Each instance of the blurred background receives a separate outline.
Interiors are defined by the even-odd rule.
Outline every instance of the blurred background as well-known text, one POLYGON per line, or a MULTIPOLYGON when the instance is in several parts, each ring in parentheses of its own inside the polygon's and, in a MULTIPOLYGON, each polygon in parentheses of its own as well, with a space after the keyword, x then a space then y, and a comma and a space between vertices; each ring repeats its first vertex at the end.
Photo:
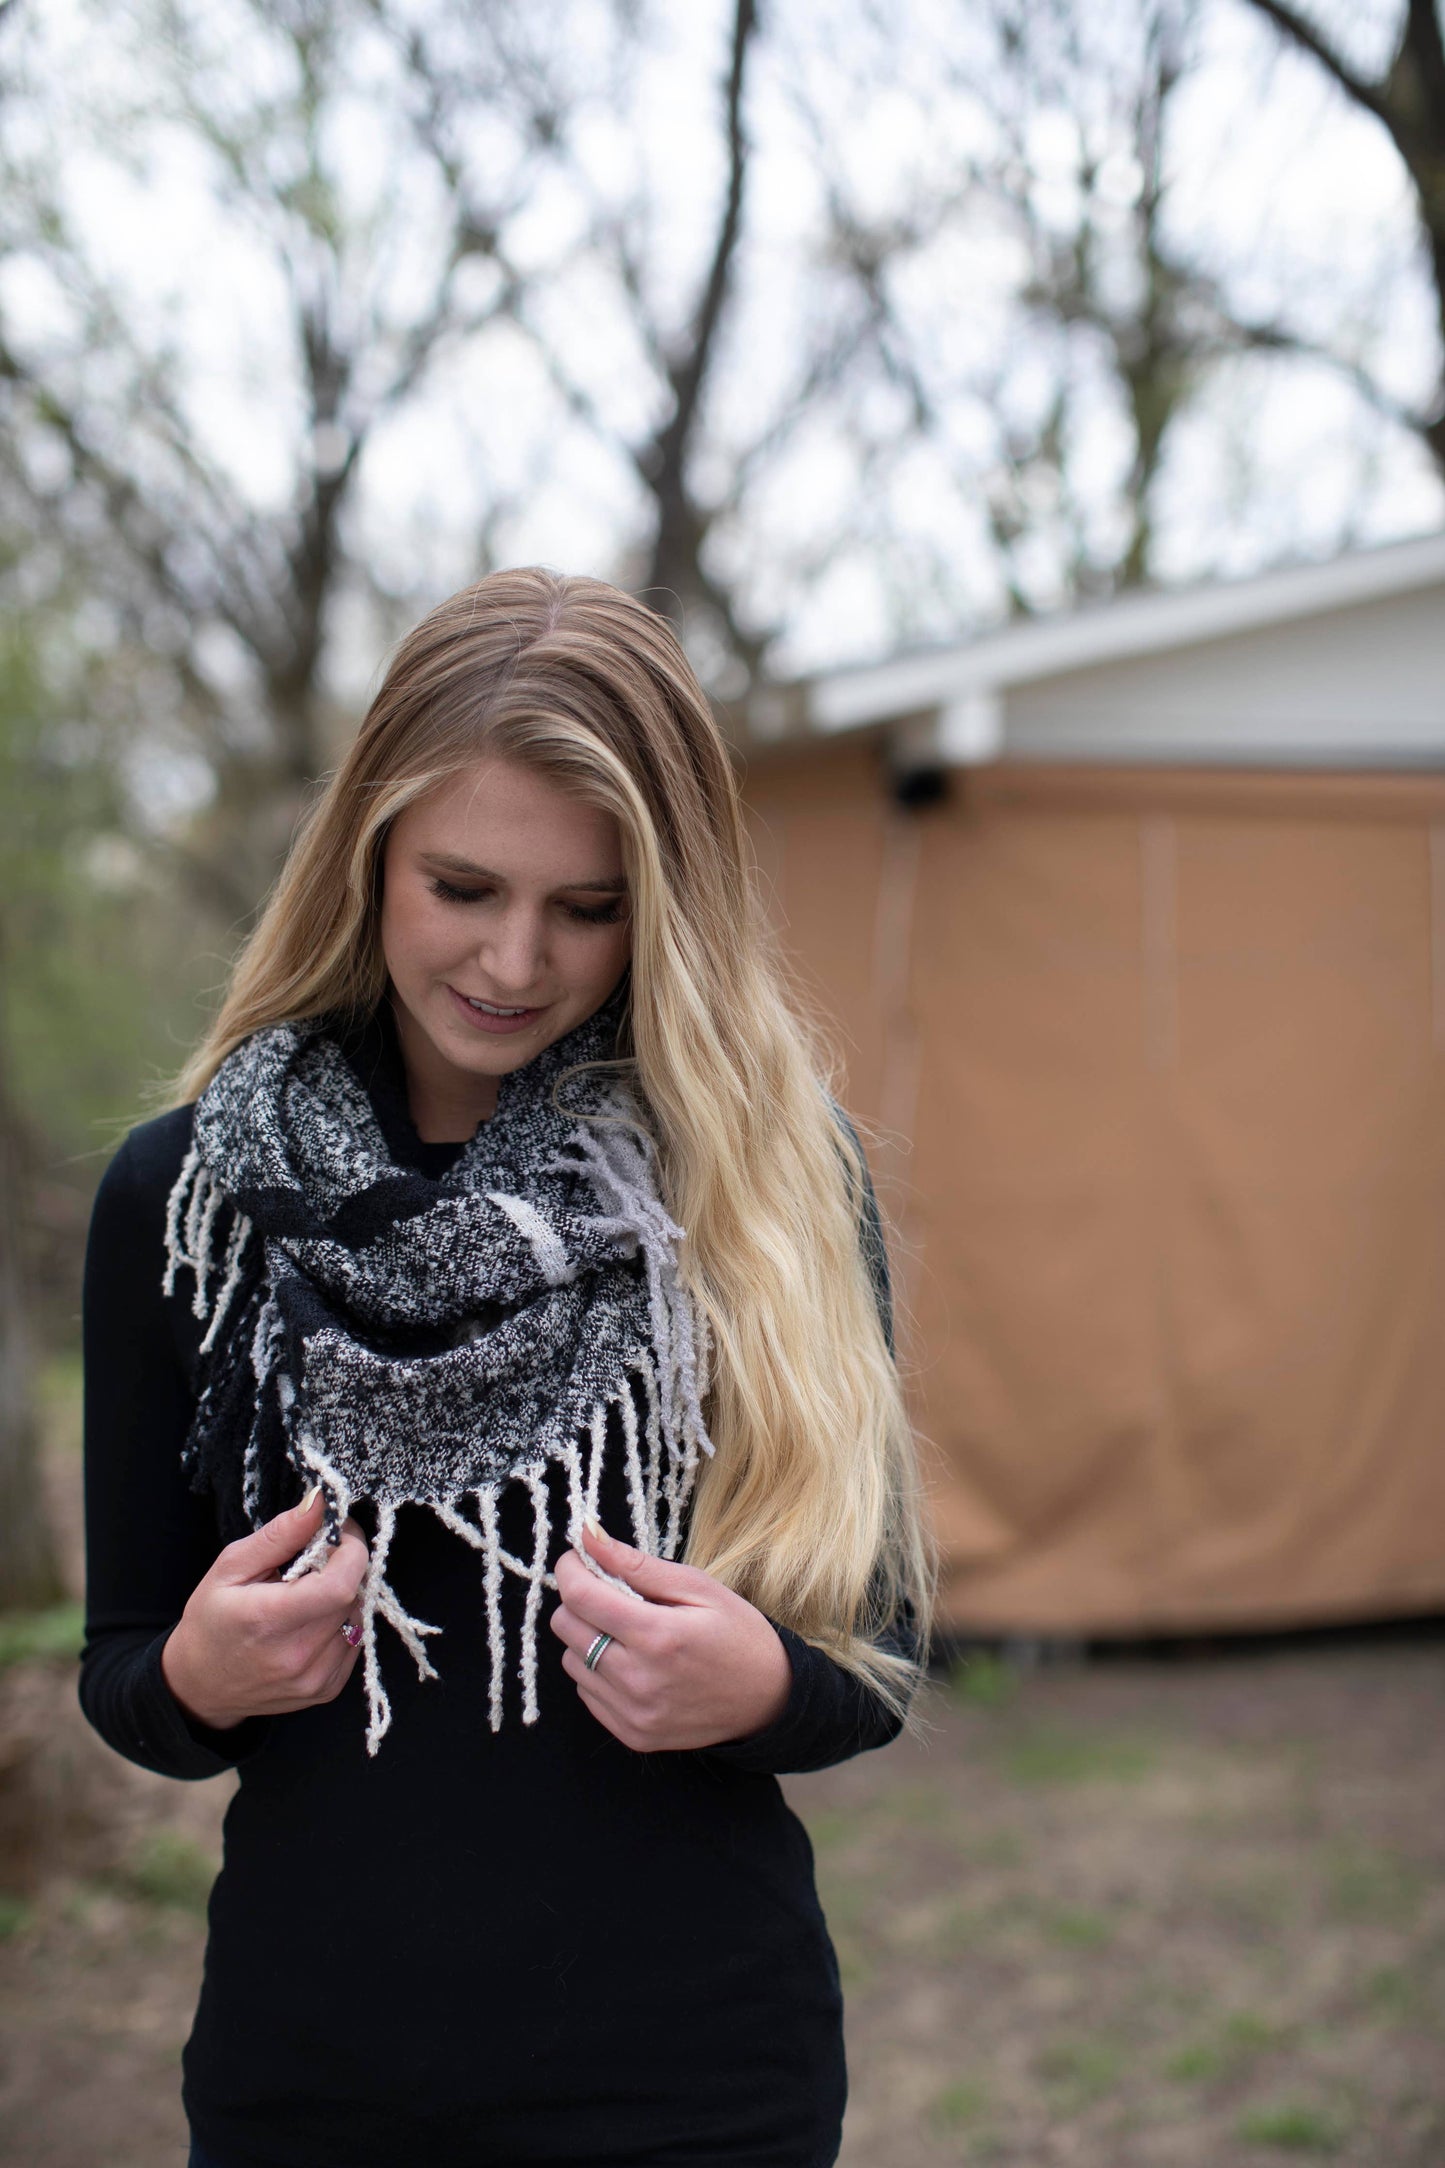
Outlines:
POLYGON ((77 1286, 89 1200, 110 1151, 193 1041, 311 791, 357 723, 391 642, 438 598, 493 566, 530 561, 615 578, 674 619, 737 751, 762 873, 799 992, 831 1043, 883 1195, 944 1573, 944 1628, 925 1741, 797 1786, 846 1971, 854 2092, 845 2162, 1189 2167, 1317 2154, 1371 2168, 1445 2168, 1445 1456, 1445 38, 1436 0, 573 0, 7 0, 0 7, 0 2062, 0 2158, 36 2168, 140 2168, 184 2158, 175 2089, 225 1798, 142 1776, 89 1737, 73 1701, 79 1604, 77 1286))

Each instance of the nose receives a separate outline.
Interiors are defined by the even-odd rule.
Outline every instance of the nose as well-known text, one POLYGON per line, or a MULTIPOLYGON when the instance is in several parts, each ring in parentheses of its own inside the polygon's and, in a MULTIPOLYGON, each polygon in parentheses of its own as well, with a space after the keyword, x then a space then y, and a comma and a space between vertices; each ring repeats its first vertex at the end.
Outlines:
POLYGON ((519 899, 509 903, 492 918, 480 946, 480 961, 498 1000, 520 1006, 541 990, 546 960, 544 919, 539 911, 519 899))

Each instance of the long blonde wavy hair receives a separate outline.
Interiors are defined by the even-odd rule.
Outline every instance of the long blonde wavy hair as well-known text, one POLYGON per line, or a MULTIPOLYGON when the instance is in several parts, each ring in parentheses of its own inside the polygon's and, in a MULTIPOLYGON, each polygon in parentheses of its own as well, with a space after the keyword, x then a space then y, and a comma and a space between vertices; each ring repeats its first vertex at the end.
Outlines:
POLYGON ((899 1709, 906 1705, 915 1667, 875 1642, 883 1623, 909 1608, 925 1646, 932 1587, 909 1424, 859 1237, 866 1172, 829 1099, 822 1062, 790 998, 759 895, 731 760, 704 695, 670 626, 638 601, 600 581, 524 569, 495 573, 442 603, 400 643, 352 746, 303 825, 205 1039, 176 1083, 177 1104, 197 1096, 232 1049, 261 1027, 323 1015, 371 1012, 386 995, 379 908, 385 835, 401 808, 487 756, 521 761, 616 817, 633 915, 629 1061, 658 1149, 665 1203, 685 1231, 683 1269, 714 1335, 714 1370, 708 1417, 716 1457, 703 1465, 686 1556, 863 1677, 899 1709))

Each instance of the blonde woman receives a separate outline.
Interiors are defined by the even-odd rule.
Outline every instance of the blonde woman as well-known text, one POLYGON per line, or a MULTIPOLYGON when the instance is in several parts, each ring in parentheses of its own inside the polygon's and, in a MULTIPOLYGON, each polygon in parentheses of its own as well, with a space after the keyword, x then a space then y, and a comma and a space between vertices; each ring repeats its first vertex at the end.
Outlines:
POLYGON ((120 1753, 180 1779, 238 1770, 184 2090, 197 2168, 477 2168, 492 2163, 745 2164, 815 2168, 836 2158, 844 2096, 839 1986, 802 1832, 774 1780, 886 1742, 903 1723, 925 1626, 928 1576, 888 1322, 886 1270, 865 1165, 782 992, 754 890, 729 756, 673 633, 642 605, 598 581, 499 572, 438 608, 402 644, 354 744, 299 839, 171 1112, 133 1131, 101 1184, 87 1269, 88 1717, 120 1753))

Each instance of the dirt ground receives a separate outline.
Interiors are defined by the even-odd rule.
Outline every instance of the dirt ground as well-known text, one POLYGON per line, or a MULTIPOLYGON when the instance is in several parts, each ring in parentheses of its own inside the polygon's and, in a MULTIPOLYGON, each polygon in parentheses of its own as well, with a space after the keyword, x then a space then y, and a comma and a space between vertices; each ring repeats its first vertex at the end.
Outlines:
POLYGON ((932 1737, 791 1787, 810 1828, 848 1992, 853 2097, 843 2157, 846 2168, 928 2168, 946 2162, 1006 2163, 1019 2168, 1227 2168, 1311 2155, 1362 2168, 1445 2168, 1445 1642, 1420 1640, 1162 1662, 1116 1661, 1016 1677, 984 1663, 932 1698, 932 1737))
MULTIPOLYGON (((979 1655, 928 1690, 925 1737, 787 1787, 811 1832, 847 1991, 852 2088, 843 2168, 931 2168, 954 2162, 1025 2168, 1249 2168, 1311 2156, 1355 2168, 1445 2168, 1445 1638, 1424 1634, 1019 1668, 979 1655)), ((204 1903, 229 1784, 177 1786, 130 1768, 92 1738, 75 1708, 73 1662, 64 1653, 28 1655, 0 1669, 0 2159, 5 2168, 182 2168, 177 2062, 198 1983, 204 1903)), ((74 1553, 73 1470, 59 1465, 56 1506, 74 1553)))

